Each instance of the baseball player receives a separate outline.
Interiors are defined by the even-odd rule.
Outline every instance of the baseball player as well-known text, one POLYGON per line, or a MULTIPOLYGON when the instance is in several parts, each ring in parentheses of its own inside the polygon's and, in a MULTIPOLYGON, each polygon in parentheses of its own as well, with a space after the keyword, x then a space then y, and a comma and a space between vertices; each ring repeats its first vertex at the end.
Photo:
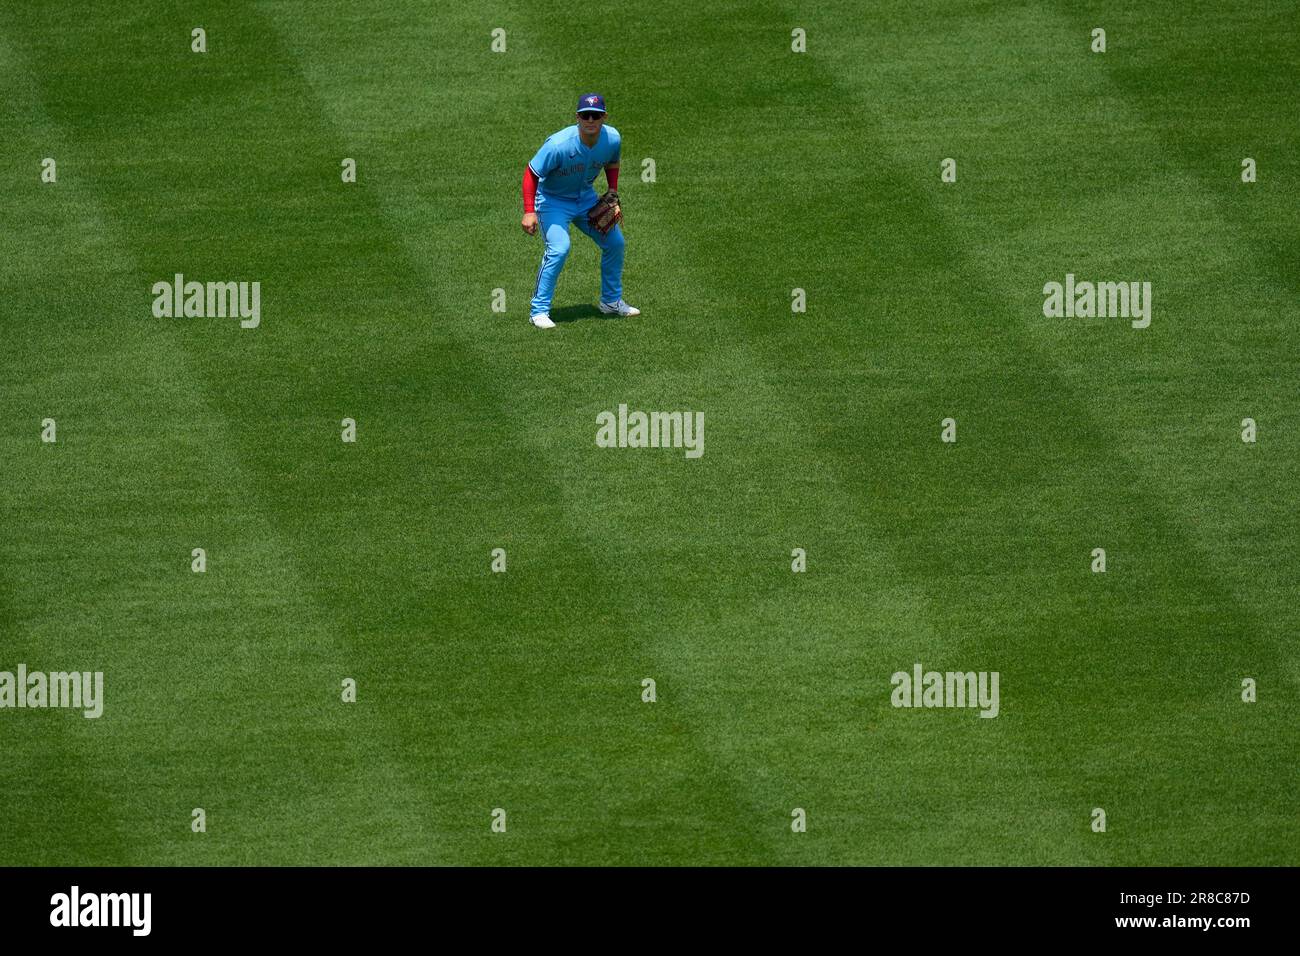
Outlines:
POLYGON ((622 272, 625 242, 618 222, 621 216, 616 190, 622 137, 614 127, 605 125, 606 113, 604 98, 598 94, 587 94, 578 99, 577 123, 550 136, 527 165, 523 181, 524 214, 521 225, 527 235, 536 235, 540 224, 546 245, 530 307, 530 323, 545 330, 556 327, 549 314, 556 283, 570 249, 569 222, 573 222, 601 248, 601 279, 600 312, 633 317, 641 312, 622 300, 622 272), (592 185, 603 167, 609 190, 599 201, 592 185))

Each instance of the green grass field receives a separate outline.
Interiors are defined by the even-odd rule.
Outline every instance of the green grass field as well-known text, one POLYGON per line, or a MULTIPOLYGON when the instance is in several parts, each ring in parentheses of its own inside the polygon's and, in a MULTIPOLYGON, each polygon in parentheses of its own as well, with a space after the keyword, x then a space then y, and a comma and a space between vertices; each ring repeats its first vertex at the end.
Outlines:
POLYGON ((103 671, 105 713, 0 709, 0 864, 1300 864, 1296 798, 1300 671, 1300 412, 1296 5, 854 3, 436 4, 405 2, 39 4, 0 1, 0 298, 0 669, 103 671), (621 321, 597 316, 598 250, 575 229, 548 333, 525 321, 542 244, 519 230, 522 167, 588 90, 603 92, 622 138, 626 298, 645 314, 621 321), (914 666, 1001 673, 1001 713, 892 707, 890 677, 914 666), (151 286, 173 277, 261 281, 261 327, 215 318, 153 318, 151 286), (1066 277, 1152 282, 1152 324, 1043 316, 1043 285, 1066 277), (618 407, 705 412, 705 451, 596 448, 596 414, 618 407), (206 29, 207 53, 190 52, 192 28, 206 29), (1106 53, 1089 51, 1094 26, 1107 30, 1106 53), (1258 182, 1242 183, 1242 158, 1257 160, 1258 182), (356 158, 358 182, 341 182, 343 158, 356 158), (957 443, 939 440, 945 417, 957 419, 957 443))

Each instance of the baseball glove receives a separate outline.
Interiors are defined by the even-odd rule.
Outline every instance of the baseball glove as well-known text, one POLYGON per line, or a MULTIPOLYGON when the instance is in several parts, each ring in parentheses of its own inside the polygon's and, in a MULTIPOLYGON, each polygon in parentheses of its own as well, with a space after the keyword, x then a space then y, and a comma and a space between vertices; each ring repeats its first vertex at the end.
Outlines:
POLYGON ((616 224, 621 221, 621 209, 617 192, 611 189, 606 192, 591 209, 588 214, 588 220, 591 227, 603 235, 607 235, 616 224))

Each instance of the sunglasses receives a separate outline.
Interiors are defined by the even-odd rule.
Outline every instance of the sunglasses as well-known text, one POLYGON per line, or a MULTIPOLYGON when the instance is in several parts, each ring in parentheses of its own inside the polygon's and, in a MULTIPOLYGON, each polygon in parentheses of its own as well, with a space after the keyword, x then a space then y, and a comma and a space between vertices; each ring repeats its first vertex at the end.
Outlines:
POLYGON ((602 113, 583 112, 578 114, 580 119, 590 121, 601 119, 603 119, 604 114, 602 113))

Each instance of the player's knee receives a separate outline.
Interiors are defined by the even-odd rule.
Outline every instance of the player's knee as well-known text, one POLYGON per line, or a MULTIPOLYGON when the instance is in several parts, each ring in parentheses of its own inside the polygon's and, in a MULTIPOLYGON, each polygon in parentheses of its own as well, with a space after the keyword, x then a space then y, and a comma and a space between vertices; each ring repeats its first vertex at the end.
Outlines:
POLYGON ((556 230, 553 234, 547 236, 547 241, 546 250, 549 255, 556 258, 562 259, 566 257, 569 251, 571 243, 567 233, 556 230))
POLYGON ((624 248, 625 242, 621 229, 615 228, 606 236, 605 248, 614 250, 618 250, 624 248))

